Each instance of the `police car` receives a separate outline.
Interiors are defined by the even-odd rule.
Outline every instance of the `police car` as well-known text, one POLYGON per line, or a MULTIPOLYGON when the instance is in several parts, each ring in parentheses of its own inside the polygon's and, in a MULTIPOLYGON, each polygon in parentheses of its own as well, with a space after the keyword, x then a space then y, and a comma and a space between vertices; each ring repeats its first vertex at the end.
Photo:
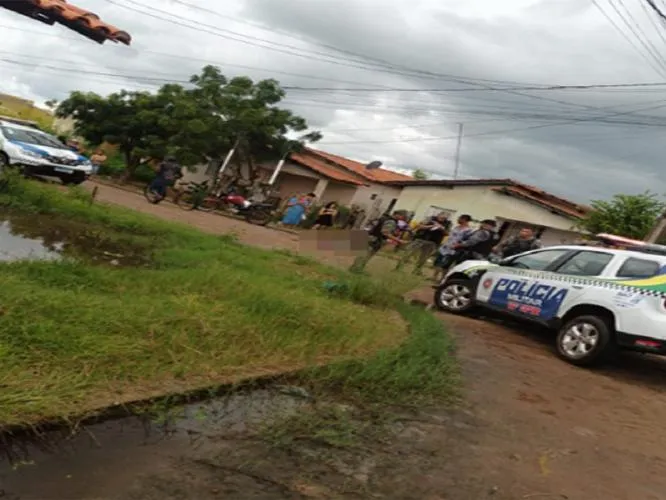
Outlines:
POLYGON ((81 184, 92 172, 92 165, 89 159, 73 151, 63 144, 56 138, 36 128, 0 119, 0 171, 5 167, 14 166, 21 168, 27 175, 41 175, 58 177, 66 184, 81 184))
POLYGON ((496 264, 485 261, 467 261, 451 269, 436 288, 434 300, 438 309, 451 313, 464 314, 481 309, 490 310, 539 324, 557 331, 556 344, 558 356, 575 365, 591 365, 610 358, 618 349, 629 349, 666 355, 666 246, 646 245, 642 249, 624 250, 585 246, 556 246, 528 252, 503 260, 496 264))

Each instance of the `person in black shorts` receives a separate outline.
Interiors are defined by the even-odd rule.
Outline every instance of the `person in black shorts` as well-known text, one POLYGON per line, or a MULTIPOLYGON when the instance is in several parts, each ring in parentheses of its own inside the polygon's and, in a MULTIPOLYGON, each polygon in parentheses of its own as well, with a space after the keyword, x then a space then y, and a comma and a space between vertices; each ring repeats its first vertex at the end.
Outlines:
POLYGON ((314 229, 329 228, 333 226, 335 222, 338 212, 338 207, 336 202, 329 202, 320 210, 317 218, 312 228, 314 229))

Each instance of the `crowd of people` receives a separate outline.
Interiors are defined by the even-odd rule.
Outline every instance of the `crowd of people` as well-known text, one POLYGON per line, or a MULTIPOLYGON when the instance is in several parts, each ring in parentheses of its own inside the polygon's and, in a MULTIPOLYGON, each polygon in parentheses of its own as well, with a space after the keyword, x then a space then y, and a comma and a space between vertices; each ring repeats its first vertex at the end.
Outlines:
POLYGON ((402 251, 395 270, 401 270, 415 257, 413 274, 422 275, 425 264, 434 256, 434 272, 432 278, 438 281, 449 268, 466 260, 484 260, 495 256, 499 258, 507 258, 531 250, 540 248, 541 244, 532 228, 528 227, 522 228, 517 235, 500 242, 496 220, 486 219, 480 221, 477 228, 472 227, 473 217, 467 214, 460 215, 453 226, 447 213, 441 213, 422 221, 411 227, 407 221, 409 214, 401 210, 385 215, 375 222, 369 230, 369 247, 367 252, 356 259, 351 267, 352 271, 359 272, 363 270, 371 258, 375 255, 387 244, 393 244, 402 251))

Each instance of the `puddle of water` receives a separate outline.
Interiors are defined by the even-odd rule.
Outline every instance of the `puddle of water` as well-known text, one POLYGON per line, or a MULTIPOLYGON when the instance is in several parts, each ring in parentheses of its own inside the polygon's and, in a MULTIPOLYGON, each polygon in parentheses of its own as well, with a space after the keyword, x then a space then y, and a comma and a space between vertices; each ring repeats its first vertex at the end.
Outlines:
POLYGON ((168 423, 132 417, 93 425, 63 441, 61 435, 43 436, 44 442, 60 440, 49 453, 28 444, 21 450, 21 459, 12 464, 6 461, 0 463, 0 497, 4 500, 50 499, 57 500, 109 498, 110 489, 118 493, 118 485, 129 485, 138 478, 158 471, 178 459, 196 456, 213 451, 219 452, 221 440, 238 435, 252 426, 294 413, 308 404, 306 399, 268 389, 235 394, 205 402, 186 405, 171 411, 168 423))
POLYGON ((41 259, 54 260, 60 258, 60 253, 62 250, 62 244, 52 250, 46 246, 44 240, 40 238, 34 239, 13 233, 11 224, 8 220, 4 220, 0 225, 0 261, 7 261, 25 259, 41 259))
POLYGON ((96 262, 105 263, 117 266, 126 266, 139 265, 148 262, 148 251, 144 248, 137 248, 128 243, 114 240, 92 226, 87 224, 46 215, 0 214, 0 261, 31 260, 56 260, 66 257, 83 258, 96 262))

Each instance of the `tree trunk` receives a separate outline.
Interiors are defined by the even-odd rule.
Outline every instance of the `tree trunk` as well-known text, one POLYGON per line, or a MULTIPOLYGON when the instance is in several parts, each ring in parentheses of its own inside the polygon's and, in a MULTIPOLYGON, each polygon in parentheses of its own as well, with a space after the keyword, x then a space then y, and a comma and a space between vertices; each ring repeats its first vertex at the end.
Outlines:
POLYGON ((130 180, 136 169, 136 160, 132 154, 132 150, 123 150, 122 152, 124 157, 125 163, 125 169, 120 179, 121 183, 126 183, 130 180))

